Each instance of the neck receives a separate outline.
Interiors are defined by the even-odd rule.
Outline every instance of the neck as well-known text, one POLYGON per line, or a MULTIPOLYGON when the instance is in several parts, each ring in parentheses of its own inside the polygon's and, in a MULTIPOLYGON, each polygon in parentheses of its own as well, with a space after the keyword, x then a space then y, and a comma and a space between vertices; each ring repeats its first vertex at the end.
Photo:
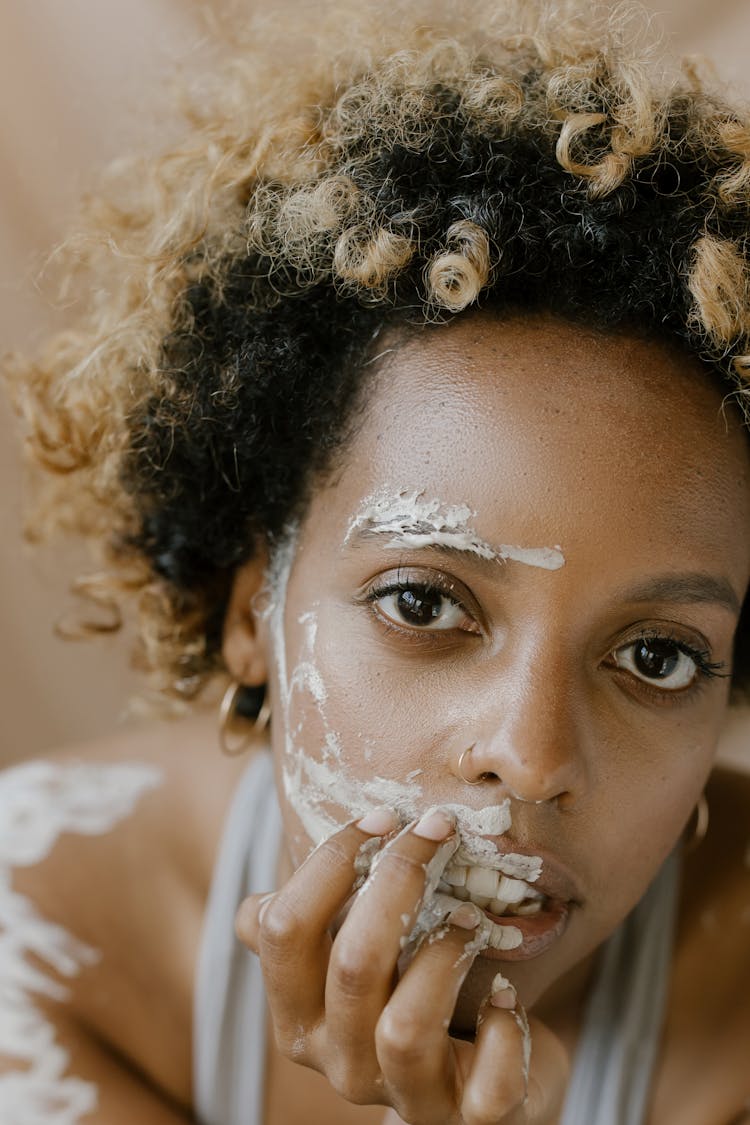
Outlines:
POLYGON ((533 1007, 533 1014, 547 1025, 561 1040, 571 1056, 575 1047, 583 1019, 585 1006, 597 961, 598 951, 594 951, 553 983, 533 1007))

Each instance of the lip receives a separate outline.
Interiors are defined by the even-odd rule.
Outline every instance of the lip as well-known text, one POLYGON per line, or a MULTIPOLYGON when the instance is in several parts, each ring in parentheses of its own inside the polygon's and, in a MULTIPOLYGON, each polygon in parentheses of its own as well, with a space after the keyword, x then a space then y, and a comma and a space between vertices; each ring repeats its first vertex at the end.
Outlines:
POLYGON ((513 961, 527 960, 539 956, 561 937, 567 927, 570 915, 571 903, 551 899, 538 914, 530 916, 496 916, 487 910, 483 912, 491 921, 503 925, 512 925, 520 931, 523 939, 520 945, 510 950, 500 950, 490 947, 483 950, 479 956, 492 960, 513 961))
POLYGON ((485 836, 481 838, 494 846, 498 857, 513 855, 539 858, 542 862, 542 871, 539 879, 529 884, 548 898, 543 908, 536 915, 510 915, 498 916, 485 909, 482 913, 495 924, 515 926, 522 935, 522 944, 511 950, 484 949, 479 956, 490 960, 521 961, 536 957, 543 953, 563 935, 569 922, 572 909, 582 904, 583 894, 579 881, 574 874, 558 857, 545 850, 524 845, 511 840, 506 836, 485 836))
MULTIPOLYGON (((547 851, 529 846, 522 845, 511 840, 506 836, 483 836, 482 839, 493 845, 499 859, 505 856, 520 856, 542 859, 542 870, 539 879, 530 883, 536 889, 552 900, 579 906, 584 898, 580 883, 574 873, 555 855, 547 851)), ((493 868, 500 865, 493 863, 487 865, 493 868)))

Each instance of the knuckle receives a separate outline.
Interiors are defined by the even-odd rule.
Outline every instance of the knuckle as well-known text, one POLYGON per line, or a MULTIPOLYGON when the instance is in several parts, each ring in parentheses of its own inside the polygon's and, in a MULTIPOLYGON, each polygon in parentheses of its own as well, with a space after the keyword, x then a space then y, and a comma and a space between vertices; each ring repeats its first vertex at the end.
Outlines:
POLYGON ((368 992, 375 986, 381 975, 379 964, 374 958, 366 956, 361 948, 353 942, 342 940, 343 935, 341 933, 334 947, 329 964, 330 979, 337 990, 345 996, 359 997, 368 992))
POLYGON ((354 858, 350 844, 345 835, 346 830, 342 833, 338 833, 319 844, 316 853, 323 861, 325 865, 330 868, 350 867, 354 863, 354 858))
POLYGON ((403 1015, 397 1015, 386 1008, 376 1026, 376 1041, 378 1057, 382 1059, 385 1069, 389 1065, 396 1065, 400 1068, 407 1067, 420 1061, 424 1054, 423 1038, 419 1025, 413 1020, 403 1015))
POLYGON ((260 945, 264 952, 272 954, 283 954, 298 942, 304 927, 302 919, 280 895, 269 902, 263 914, 259 927, 260 945))
POLYGON ((388 850, 378 866, 376 875, 383 871, 387 872, 389 879, 395 879, 401 881, 412 880, 416 874, 420 883, 424 883, 426 875, 424 860, 407 852, 396 850, 388 850))
POLYGON ((495 1090, 491 1095, 487 1091, 474 1089, 465 1093, 461 1108, 462 1119, 466 1125, 497 1125, 508 1114, 522 1105, 526 1095, 525 1083, 522 1075, 518 1073, 516 1081, 510 1075, 500 1091, 495 1090))

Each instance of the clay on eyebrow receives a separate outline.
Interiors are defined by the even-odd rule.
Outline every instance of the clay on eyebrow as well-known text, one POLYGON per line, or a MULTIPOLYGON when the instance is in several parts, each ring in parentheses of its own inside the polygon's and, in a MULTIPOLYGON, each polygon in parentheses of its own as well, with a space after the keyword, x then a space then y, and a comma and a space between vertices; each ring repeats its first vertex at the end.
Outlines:
POLYGON ((528 548, 509 544, 491 545, 471 527, 470 521, 477 514, 465 504, 447 505, 437 499, 427 500, 422 491, 414 490, 390 494, 384 491, 367 498, 348 528, 344 541, 344 545, 361 536, 390 536, 385 549, 402 549, 406 546, 416 548, 439 546, 474 554, 484 559, 498 561, 515 561, 543 569, 557 570, 566 563, 559 546, 528 548))

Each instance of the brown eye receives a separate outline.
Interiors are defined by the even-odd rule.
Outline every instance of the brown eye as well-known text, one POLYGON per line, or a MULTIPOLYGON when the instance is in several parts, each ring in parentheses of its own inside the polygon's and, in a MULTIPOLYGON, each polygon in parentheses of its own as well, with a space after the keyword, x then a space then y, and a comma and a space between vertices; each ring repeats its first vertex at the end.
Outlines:
POLYGON ((410 627, 424 631, 445 631, 453 629, 460 629, 473 632, 477 631, 477 627, 461 605, 437 589, 413 585, 385 591, 372 598, 373 603, 383 617, 397 625, 410 627))
POLYGON ((428 592, 419 594, 412 590, 405 590, 396 595, 395 604, 398 612, 404 621, 417 626, 426 626, 438 620, 443 610, 443 603, 445 599, 439 594, 428 592))
POLYGON ((618 650, 614 655, 616 665, 630 672, 641 680, 660 686, 665 690, 673 691, 688 687, 695 679, 698 672, 698 663, 674 641, 667 638, 642 638, 618 650))

